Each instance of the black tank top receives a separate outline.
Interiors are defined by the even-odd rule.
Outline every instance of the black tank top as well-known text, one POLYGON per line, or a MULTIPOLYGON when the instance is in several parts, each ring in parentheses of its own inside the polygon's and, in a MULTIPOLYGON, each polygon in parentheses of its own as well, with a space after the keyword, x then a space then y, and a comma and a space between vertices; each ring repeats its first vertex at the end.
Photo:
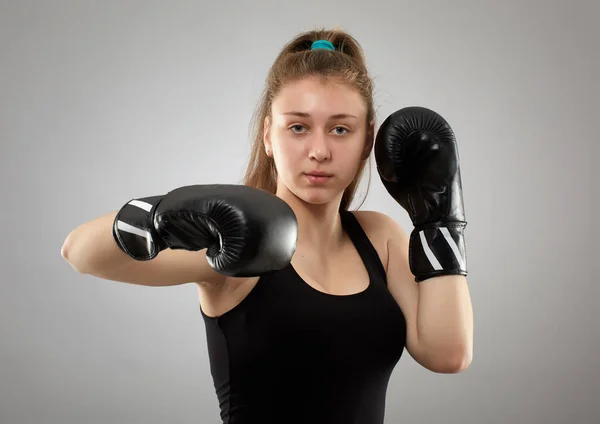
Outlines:
POLYGON ((341 211, 342 225, 354 244, 368 272, 370 283, 364 291, 350 295, 330 295, 317 290, 302 280, 291 264, 282 270, 264 274, 240 304, 219 317, 209 317, 201 311, 205 321, 210 367, 224 424, 339 424, 379 424, 384 422, 386 392, 391 374, 404 351, 406 336, 406 322, 402 311, 388 290, 385 271, 376 251, 352 212, 341 211))

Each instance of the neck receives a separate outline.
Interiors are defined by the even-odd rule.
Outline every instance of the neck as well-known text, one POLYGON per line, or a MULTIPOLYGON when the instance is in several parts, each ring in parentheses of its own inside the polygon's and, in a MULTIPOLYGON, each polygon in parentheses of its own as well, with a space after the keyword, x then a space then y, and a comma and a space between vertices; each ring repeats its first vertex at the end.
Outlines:
POLYGON ((343 237, 343 231, 339 211, 340 198, 328 203, 320 204, 310 204, 305 202, 286 189, 282 190, 277 189, 277 196, 281 198, 288 203, 296 215, 298 222, 298 232, 297 251, 310 252, 320 254, 336 251, 341 244, 343 237))

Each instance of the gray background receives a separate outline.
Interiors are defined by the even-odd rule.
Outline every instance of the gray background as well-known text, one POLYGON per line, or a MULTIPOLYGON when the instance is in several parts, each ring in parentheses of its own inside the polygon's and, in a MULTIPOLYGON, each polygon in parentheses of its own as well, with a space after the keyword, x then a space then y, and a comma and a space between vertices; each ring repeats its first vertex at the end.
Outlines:
MULTIPOLYGON (((598 153, 599 6, 591 1, 305 1, 301 2, 111 1, 1 1, 0 40, 1 233, 2 237, 0 304, 0 423, 218 423, 218 411, 207 359, 205 333, 194 284, 165 288, 152 288, 107 281, 75 273, 59 254, 64 237, 77 225, 120 207, 129 198, 161 193, 182 185, 239 182, 249 153, 248 124, 269 67, 284 43, 303 30, 340 25, 362 42, 377 89, 378 124, 392 112, 407 105, 429 106, 451 123, 459 142, 466 212, 470 283, 475 315, 475 349, 472 367, 458 375, 439 375, 422 368, 406 354, 394 371, 388 392, 387 423, 599 423, 598 228, 591 225, 592 210, 597 210, 598 178, 592 174, 592 160, 598 153)), ((386 212, 411 231, 409 217, 387 194, 374 173, 365 208, 386 212)))

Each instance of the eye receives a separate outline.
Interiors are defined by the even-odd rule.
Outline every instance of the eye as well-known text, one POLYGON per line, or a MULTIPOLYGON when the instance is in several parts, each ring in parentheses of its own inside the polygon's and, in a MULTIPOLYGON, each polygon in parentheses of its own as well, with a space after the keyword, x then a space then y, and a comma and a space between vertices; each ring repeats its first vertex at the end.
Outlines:
POLYGON ((301 130, 306 128, 302 125, 298 124, 294 125, 293 125, 288 129, 291 129, 293 133, 301 133, 299 132, 303 131, 301 130))
POLYGON ((334 131, 335 131, 337 135, 343 135, 349 132, 349 130, 347 128, 343 127, 336 127, 334 131), (342 130, 343 132, 341 133, 337 130, 342 130))

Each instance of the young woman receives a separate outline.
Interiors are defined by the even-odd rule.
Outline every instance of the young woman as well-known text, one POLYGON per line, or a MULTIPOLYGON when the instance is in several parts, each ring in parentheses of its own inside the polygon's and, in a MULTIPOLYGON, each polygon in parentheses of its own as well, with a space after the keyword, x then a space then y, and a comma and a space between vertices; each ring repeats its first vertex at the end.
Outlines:
MULTIPOLYGON (((375 211, 348 211, 375 142, 373 88, 359 43, 346 32, 321 30, 299 34, 283 48, 268 74, 265 91, 256 115, 256 135, 244 185, 185 186, 167 194, 128 202, 120 210, 79 226, 69 234, 62 248, 63 257, 78 271, 106 279, 144 285, 159 286, 197 283, 201 313, 205 321, 211 371, 224 423, 383 423, 388 381, 405 348, 419 364, 437 373, 457 373, 469 366, 472 355, 472 310, 466 279, 462 233, 465 223, 443 225, 427 223, 409 237, 389 216, 375 211), (430 233, 434 230, 445 236, 438 239, 454 246, 452 259, 430 233), (430 272, 424 264, 433 253, 441 263, 430 272)), ((384 181, 390 194, 418 221, 419 202, 432 208, 425 189, 405 196, 407 191, 384 181)), ((393 146, 395 126, 387 126, 377 157, 382 178, 402 152, 393 146)), ((447 191, 456 195, 449 206, 436 208, 455 212, 462 207, 456 178, 447 191)), ((403 170, 408 181, 417 173, 427 154, 417 161, 408 160, 403 170)), ((448 169, 447 160, 436 165, 436 171, 448 169)), ((452 178, 430 179, 429 187, 452 178)))

